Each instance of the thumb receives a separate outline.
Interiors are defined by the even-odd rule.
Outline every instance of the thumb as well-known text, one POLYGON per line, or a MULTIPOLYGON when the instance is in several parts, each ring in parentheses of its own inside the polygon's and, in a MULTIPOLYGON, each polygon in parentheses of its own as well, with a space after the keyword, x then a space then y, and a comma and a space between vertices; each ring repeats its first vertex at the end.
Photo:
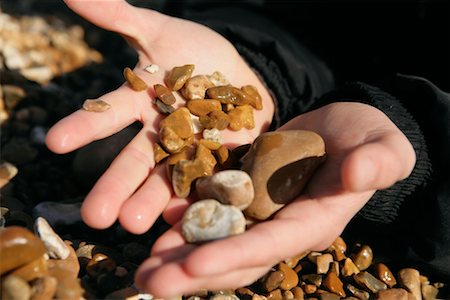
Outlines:
POLYGON ((345 189, 352 192, 363 192, 363 191, 384 189, 389 187, 398 181, 404 179, 409 176, 415 164, 415 153, 413 147, 404 135, 396 132, 368 141, 351 151, 349 155, 344 159, 341 171, 342 183, 345 189))

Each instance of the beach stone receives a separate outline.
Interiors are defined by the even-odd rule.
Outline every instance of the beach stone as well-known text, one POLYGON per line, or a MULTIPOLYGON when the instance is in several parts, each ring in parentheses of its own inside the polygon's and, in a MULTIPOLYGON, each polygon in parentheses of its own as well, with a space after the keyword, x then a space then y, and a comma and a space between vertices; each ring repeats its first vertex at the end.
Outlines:
POLYGON ((1 188, 11 181, 10 180, 16 176, 18 172, 18 170, 13 164, 6 162, 4 162, 0 164, 0 188, 1 188))
POLYGON ((380 300, 409 300, 408 293, 407 291, 401 288, 393 288, 395 289, 390 289, 382 290, 377 293, 376 294, 375 299, 380 300))
POLYGON ((252 96, 244 92, 236 87, 229 85, 219 86, 212 87, 207 90, 207 94, 209 98, 219 100, 223 104, 231 104, 236 106, 251 105, 254 101, 252 96))
MULTIPOLYGON (((209 88, 214 86, 214 85, 206 75, 195 75, 197 76, 190 77, 185 83, 181 91, 182 94, 186 99, 191 100, 203 99, 205 98, 206 90, 209 88)), ((189 100, 187 104, 189 104, 189 100)))
POLYGON ((222 145, 220 143, 210 140, 204 139, 200 139, 198 142, 198 144, 201 144, 210 150, 214 150, 214 151, 219 149, 222 145))
POLYGON ((279 270, 275 270, 277 271, 272 271, 267 274, 263 279, 263 283, 264 289, 268 292, 270 292, 278 288, 283 280, 284 280, 286 276, 285 273, 279 270))
POLYGON ((333 293, 326 292, 322 292, 321 294, 320 292, 319 299, 322 300, 337 300, 341 299, 341 297, 333 293))
POLYGON ((206 199, 211 198, 217 200, 223 204, 232 205, 242 210, 244 210, 253 201, 254 195, 254 191, 252 181, 250 177, 246 172, 239 170, 226 170, 215 173, 211 176, 199 178, 196 182, 196 190, 200 199, 206 199))
POLYGON ((154 102, 155 105, 158 112, 164 115, 169 115, 175 111, 175 109, 173 106, 169 105, 166 104, 159 99, 155 99, 154 102))
POLYGON ((63 272, 68 276, 72 277, 73 278, 77 278, 80 271, 80 263, 76 252, 74 248, 70 245, 71 243, 67 240, 63 242, 66 244, 67 248, 69 251, 69 255, 64 259, 49 259, 47 262, 50 273, 51 272, 56 269, 57 270, 62 269, 66 270, 63 272))
POLYGON ((203 128, 207 129, 211 129, 215 128, 219 130, 223 130, 227 128, 229 126, 230 122, 230 116, 226 113, 221 110, 215 110, 217 111, 212 111, 212 112, 205 116, 201 116, 199 117, 199 121, 203 128))
POLYGON ((58 283, 56 278, 51 276, 44 276, 34 281, 31 287, 31 300, 43 300, 52 299, 56 292, 57 286, 58 283))
POLYGON ((375 269, 376 277, 379 279, 391 288, 398 283, 395 278, 395 277, 388 267, 385 264, 381 263, 377 263, 374 268, 375 269))
POLYGON ((231 206, 222 204, 216 200, 212 199, 208 199, 195 202, 186 210, 182 220, 182 233, 187 242, 192 243, 202 242, 224 238, 233 235, 239 234, 245 232, 245 219, 243 214, 238 208, 231 206))
POLYGON ((255 127, 253 110, 251 106, 249 105, 241 105, 243 106, 238 106, 229 112, 228 113, 229 119, 230 117, 230 122, 228 127, 230 130, 237 131, 241 130, 243 128, 249 129, 253 129, 255 127))
POLYGON ((17 276, 9 275, 4 278, 2 278, 1 283, 1 300, 29 300, 31 293, 31 289, 28 283, 23 279, 17 276))
POLYGON ((176 102, 176 98, 175 97, 169 89, 163 85, 159 84, 156 84, 152 87, 154 87, 155 94, 157 98, 167 105, 172 105, 176 102))
POLYGON ((244 93, 250 99, 249 104, 258 110, 262 110, 263 106, 262 103, 262 99, 259 93, 256 88, 252 85, 246 85, 242 87, 241 88, 241 89, 244 93))
POLYGON ((82 107, 85 111, 98 112, 103 112, 111 108, 111 105, 108 103, 100 99, 86 99, 83 103, 82 107))
POLYGON ((48 272, 47 262, 44 256, 44 255, 20 267, 13 270, 10 274, 17 276, 23 279, 28 282, 32 281, 32 280, 46 276, 48 272))
POLYGON ((328 272, 328 273, 323 282, 322 286, 329 291, 341 297, 346 297, 346 294, 343 288, 343 284, 341 280, 339 279, 338 275, 333 272, 328 272))
POLYGON ((156 143, 153 144, 154 159, 156 163, 158 163, 162 160, 170 155, 170 154, 165 151, 161 146, 160 144, 156 143))
POLYGON ((439 292, 439 290, 435 287, 429 284, 422 284, 421 287, 422 295, 424 300, 429 300, 436 299, 437 296, 439 292))
POLYGON ((334 262, 333 261, 333 257, 330 253, 326 253, 316 257, 316 264, 317 268, 316 273, 319 274, 327 274, 328 271, 330 267, 330 263, 334 262))
POLYGON ((2 274, 19 267, 31 262, 40 257, 46 252, 46 249, 43 242, 30 231, 22 227, 16 226, 10 226, 0 230, 0 257, 2 258, 0 261, 0 274, 2 274))
POLYGON ((304 292, 309 295, 310 294, 312 294, 316 292, 317 290, 317 286, 313 284, 307 284, 303 285, 304 292))
POLYGON ((35 234, 43 241, 45 246, 47 250, 47 254, 52 258, 59 259, 66 259, 69 255, 70 251, 68 247, 64 241, 54 231, 47 221, 43 217, 38 217, 35 221, 35 234))
POLYGON ((186 64, 186 65, 175 67, 171 69, 168 76, 166 81, 167 87, 173 91, 177 91, 181 89, 189 78, 190 78, 194 70, 195 66, 192 64, 186 64))
POLYGON ((127 67, 126 67, 123 72, 123 74, 127 82, 131 88, 135 91, 143 91, 147 89, 148 87, 144 80, 141 79, 138 75, 134 73, 134 71, 127 67))
POLYGON ((351 257, 354 263, 360 271, 366 270, 372 263, 373 259, 373 253, 371 248, 367 245, 362 245, 351 257))
POLYGON ((35 219, 40 217, 46 220, 49 225, 56 228, 59 226, 68 226, 78 224, 82 222, 81 216, 80 212, 81 202, 77 203, 63 203, 46 201, 38 204, 34 207, 32 211, 32 215, 35 219))
POLYGON ((84 292, 84 290, 81 286, 79 281, 77 277, 73 277, 73 272, 66 268, 59 265, 54 265, 53 267, 49 268, 50 276, 55 277, 58 283, 57 286, 54 298, 59 299, 76 300, 80 300, 84 292))
POLYGON ((327 250, 332 253, 335 260, 337 261, 341 261, 346 258, 345 251, 346 253, 347 247, 347 246, 345 242, 342 238, 343 237, 337 237, 330 246, 327 250))
POLYGON ((369 292, 366 291, 358 288, 351 284, 347 284, 346 286, 348 291, 354 296, 359 299, 363 300, 367 300, 371 297, 370 296, 369 292))
POLYGON ((208 79, 212 82, 214 86, 220 86, 229 85, 229 82, 223 74, 219 71, 216 71, 211 74, 212 75, 207 75, 208 79))
POLYGON ((360 271, 350 258, 346 258, 344 262, 343 266, 341 270, 343 276, 346 277, 356 274, 358 274, 360 271))
POLYGON ((188 142, 192 139, 194 134, 192 122, 189 110, 183 107, 176 110, 165 118, 160 122, 160 140, 166 150, 172 153, 175 153, 179 151, 188 144, 193 144, 188 142))
POLYGON ((218 100, 208 99, 200 99, 196 100, 191 100, 187 102, 186 106, 192 114, 199 117, 201 116, 205 116, 214 111, 220 111, 222 108, 221 104, 218 100))
POLYGON ((255 193, 255 199, 244 212, 248 216, 260 220, 264 220, 293 200, 300 194, 315 170, 323 160, 325 153, 325 147, 322 138, 314 132, 298 130, 270 132, 261 135, 254 141, 246 155, 241 159, 242 163, 241 169, 249 174, 253 182, 255 193))
POLYGON ((202 133, 203 139, 213 141, 217 143, 222 144, 223 142, 219 129, 215 128, 211 128, 213 129, 204 129, 202 133))
POLYGON ((280 286, 281 289, 286 291, 291 289, 296 286, 298 285, 299 279, 297 273, 287 265, 285 263, 281 262, 280 262, 277 269, 285 274, 285 278, 281 281, 280 286))
POLYGON ((418 270, 411 268, 405 268, 400 270, 398 274, 398 278, 400 285, 404 287, 407 291, 413 294, 416 300, 422 300, 420 274, 418 270))
POLYGON ((379 291, 387 289, 387 285, 382 282, 366 271, 363 271, 359 273, 354 275, 353 278, 358 285, 368 291, 375 293, 379 292, 379 291))
POLYGON ((86 267, 86 271, 89 276, 94 279, 95 279, 102 273, 112 273, 115 271, 116 267, 116 262, 105 254, 101 253, 96 253, 89 262, 86 267))

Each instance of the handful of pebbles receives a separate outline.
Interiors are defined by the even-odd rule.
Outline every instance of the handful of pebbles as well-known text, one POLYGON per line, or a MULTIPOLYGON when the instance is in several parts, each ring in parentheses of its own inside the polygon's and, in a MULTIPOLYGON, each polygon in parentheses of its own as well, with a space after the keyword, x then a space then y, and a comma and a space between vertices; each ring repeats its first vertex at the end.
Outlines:
MULTIPOLYGON (((256 88, 250 84, 239 88, 231 85, 222 73, 217 71, 210 75, 192 75, 196 66, 189 64, 172 68, 166 79, 166 86, 157 83, 153 86, 156 97, 154 103, 159 112, 166 117, 159 123, 159 142, 154 144, 154 156, 156 163, 166 162, 168 176, 177 197, 187 198, 195 187, 199 200, 186 211, 182 221, 182 232, 187 242, 194 243, 218 239, 245 232, 247 218, 259 221, 265 220, 299 195, 310 178, 325 156, 325 149, 323 139, 314 132, 298 130, 263 133, 250 145, 239 148, 240 154, 230 150, 223 144, 220 131, 228 128, 235 131, 255 128, 253 110, 263 109, 262 99, 256 88), (185 106, 176 109, 173 105, 177 102, 173 92, 178 92, 185 99, 185 106)), ((126 68, 123 73, 128 85, 137 92, 144 91, 149 87, 130 68, 126 68)), ((101 112, 109 108, 108 104, 100 101, 95 108, 93 100, 86 100, 83 109, 101 112)))

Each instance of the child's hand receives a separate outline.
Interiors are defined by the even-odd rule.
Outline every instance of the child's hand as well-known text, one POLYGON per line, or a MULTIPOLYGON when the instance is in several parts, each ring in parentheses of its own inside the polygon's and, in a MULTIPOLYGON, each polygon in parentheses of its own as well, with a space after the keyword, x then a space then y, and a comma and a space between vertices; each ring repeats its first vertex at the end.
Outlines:
MULTIPOLYGON (((415 153, 409 141, 399 129, 380 111, 373 107, 364 104, 343 102, 328 105, 295 118, 279 130, 298 129, 315 131, 323 137, 326 147, 327 159, 314 175, 304 194, 278 212, 273 219, 256 225, 243 234, 199 246, 186 244, 180 232, 179 223, 159 238, 152 250, 152 257, 142 264, 135 279, 138 284, 157 296, 166 297, 192 292, 202 288, 216 290, 243 286, 256 280, 281 260, 295 255, 306 250, 322 250, 328 247, 341 233, 349 221, 365 204, 377 189, 386 188, 409 175, 415 165, 415 153)), ((176 216, 168 217, 174 221, 181 216, 178 210, 176 216)))
POLYGON ((126 83, 115 91, 99 97, 111 105, 110 109, 101 113, 90 112, 79 110, 57 123, 48 133, 47 144, 52 151, 59 153, 67 153, 96 140, 110 136, 136 121, 143 122, 143 128, 137 135, 123 150, 99 180, 86 198, 81 210, 84 221, 90 226, 100 229, 107 228, 119 219, 124 228, 134 233, 142 233, 148 230, 167 205, 172 196, 170 184, 167 180, 164 168, 155 166, 152 145, 158 138, 158 125, 161 118, 152 104, 154 97, 153 85, 157 83, 164 84, 164 77, 173 67, 188 64, 195 64, 194 74, 212 74, 215 70, 223 73, 231 84, 238 87, 249 84, 254 85, 262 96, 264 109, 260 111, 255 111, 255 129, 236 132, 222 131, 224 140, 236 145, 249 143, 268 127, 272 119, 274 108, 271 98, 256 76, 229 42, 218 34, 204 26, 191 22, 166 16, 154 11, 134 7, 121 0, 97 1, 66 0, 67 5, 78 14, 100 27, 119 33, 138 51, 139 60, 134 70, 150 87, 148 91, 140 92, 133 91, 126 83), (160 66, 160 71, 154 74, 147 73, 143 69, 151 63, 160 66))

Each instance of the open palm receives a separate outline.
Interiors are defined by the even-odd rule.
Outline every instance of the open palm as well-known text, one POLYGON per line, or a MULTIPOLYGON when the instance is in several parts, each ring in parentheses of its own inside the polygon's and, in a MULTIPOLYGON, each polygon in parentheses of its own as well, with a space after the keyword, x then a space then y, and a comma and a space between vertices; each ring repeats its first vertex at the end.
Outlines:
MULTIPOLYGON (((281 260, 308 250, 322 250, 329 246, 337 236, 339 236, 353 216, 363 207, 377 189, 386 188, 409 175, 415 163, 415 155, 412 146, 400 130, 378 109, 365 104, 342 102, 328 105, 295 118, 278 130, 298 129, 315 131, 323 137, 326 146, 327 160, 318 170, 310 181, 304 194, 275 214, 272 220, 259 223, 240 235, 202 245, 186 244, 180 232, 180 224, 176 223, 173 227, 159 238, 152 249, 152 257, 142 264, 137 273, 136 282, 155 295, 166 297, 192 292, 204 288, 214 290, 239 287, 253 282, 281 260)), ((181 214, 168 219, 176 220, 181 214)))
MULTIPOLYGON (((134 91, 126 83, 116 90, 99 98, 111 104, 111 109, 101 113, 96 113, 80 110, 65 118, 52 127, 47 136, 47 146, 56 153, 67 153, 91 142, 112 135, 136 121, 143 122, 143 128, 123 150, 99 180, 84 201, 82 208, 82 216, 85 222, 92 227, 101 229, 109 227, 118 219, 127 230, 134 233, 142 233, 148 230, 167 205, 172 196, 171 188, 165 176, 164 169, 154 164, 152 145, 157 139, 159 116, 151 101, 154 97, 153 87, 144 93, 134 91)), ((264 110, 255 111, 255 128, 251 130, 243 130, 236 132, 223 131, 224 141, 232 140, 234 144, 249 143, 269 126, 273 113, 273 103, 268 93, 256 76, 229 42, 217 33, 204 26, 188 21, 170 17, 151 10, 133 7, 124 1, 89 1, 67 0, 66 4, 74 11, 93 23, 105 29, 119 33, 135 48, 139 55, 139 59, 134 71, 151 87, 157 83, 163 84, 166 73, 174 67, 186 64, 195 64, 194 74, 211 74, 215 71, 221 71, 231 84, 239 87, 248 84, 254 85, 263 97, 264 110), (143 69, 151 63, 159 65, 160 71, 154 74, 147 73, 143 69)), ((183 101, 178 99, 178 106, 183 101)))

